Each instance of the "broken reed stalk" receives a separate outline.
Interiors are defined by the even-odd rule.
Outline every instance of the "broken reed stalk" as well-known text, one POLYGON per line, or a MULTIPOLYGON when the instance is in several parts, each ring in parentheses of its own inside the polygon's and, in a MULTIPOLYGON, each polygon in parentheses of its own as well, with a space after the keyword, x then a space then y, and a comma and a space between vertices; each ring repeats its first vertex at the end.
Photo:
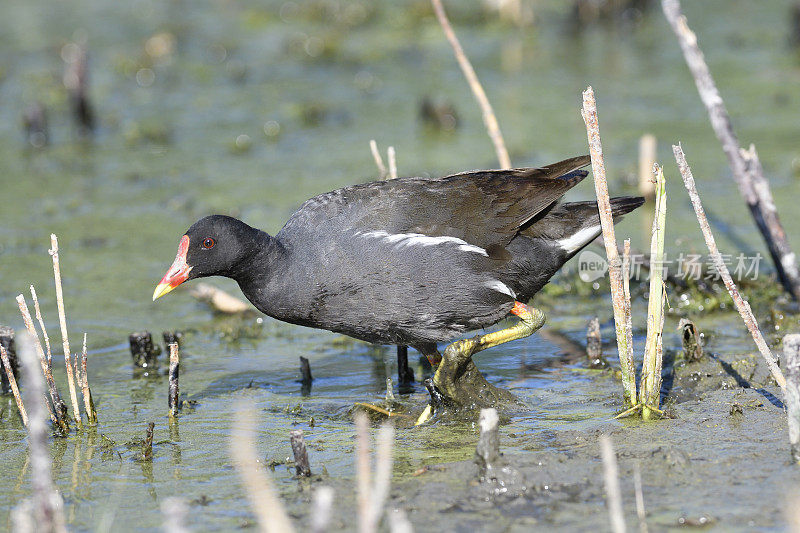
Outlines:
POLYGON ((726 155, 739 191, 746 203, 766 243, 779 277, 784 287, 796 300, 800 302, 800 276, 795 255, 790 246, 784 229, 780 221, 770 189, 754 147, 747 151, 741 149, 723 100, 715 84, 698 44, 696 35, 688 26, 686 18, 682 13, 679 0, 662 0, 662 9, 678 40, 688 67, 694 79, 699 95, 708 112, 712 127, 726 155))
POLYGON ((648 533, 648 528, 646 522, 646 513, 643 495, 641 472, 639 461, 635 461, 633 467, 633 473, 635 492, 635 496, 637 515, 639 522, 639 527, 640 533, 648 533))
POLYGON ((27 427, 28 425, 28 418, 16 381, 11 363, 8 354, 3 346, 0 344, 0 357, 11 389, 23 423, 27 427))
POLYGON ((615 325, 623 386, 623 402, 625 408, 630 408, 636 400, 636 379, 631 347, 629 347, 625 314, 626 304, 623 278, 620 259, 615 236, 612 213, 607 185, 594 91, 590 85, 583 93, 583 107, 581 113, 586 125, 593 174, 604 243, 607 255, 615 325))
POLYGON ((611 528, 614 533, 624 533, 626 529, 623 515, 621 494, 616 456, 610 437, 607 435, 601 435, 599 439, 604 470, 604 477, 607 503, 611 528))
POLYGON ((314 491, 313 506, 313 512, 311 518, 311 529, 312 533, 323 533, 327 532, 334 500, 334 490, 326 486, 320 486, 314 491))
POLYGON ((484 123, 488 133, 494 145, 501 169, 511 169, 511 162, 496 116, 485 92, 481 85, 476 73, 459 42, 451 26, 446 14, 441 0, 431 0, 437 18, 454 52, 457 61, 481 109, 484 123))
POLYGON ((368 419, 364 413, 358 412, 355 416, 356 438, 356 465, 357 487, 358 515, 359 533, 369 533, 371 500, 370 485, 371 487, 371 473, 370 469, 368 419))
POLYGON ((784 358, 787 377, 787 384, 785 396, 785 402, 787 407, 788 427, 791 455, 794 462, 800 464, 800 334, 790 334, 783 337, 784 358))
POLYGON ((367 417, 362 411, 355 414, 356 438, 356 468, 358 492, 359 533, 374 533, 377 529, 385 502, 389 492, 392 469, 392 450, 395 431, 394 426, 389 423, 384 423, 378 431, 375 476, 374 482, 371 482, 369 422, 367 417))
POLYGON ((395 148, 392 146, 387 147, 387 156, 389 164, 389 179, 397 179, 398 175, 397 168, 395 148))
POLYGON ((640 386, 639 401, 642 407, 642 417, 646 420, 651 419, 660 406, 660 398, 662 359, 662 350, 658 347, 662 340, 664 317, 664 306, 665 292, 663 275, 665 231, 667 196, 665 188, 665 180, 662 167, 656 166, 654 170, 656 175, 655 188, 655 210, 652 230, 650 255, 651 259, 650 280, 647 323, 647 334, 640 386))
POLYGON ((168 400, 169 416, 173 417, 178 414, 179 406, 179 349, 177 343, 172 343, 168 346, 170 354, 170 358, 168 384, 168 400))
MULTIPOLYGON (((88 381, 87 362, 88 357, 87 350, 87 334, 84 333, 81 357, 80 366, 82 376, 80 381, 81 385, 85 409, 87 416, 87 422, 91 425, 97 425, 97 415, 88 381)), ((76 360, 76 368, 78 366, 76 360)))
POLYGON ((31 296, 33 301, 35 314, 38 322, 40 326, 45 343, 47 360, 48 365, 52 368, 52 353, 49 339, 41 312, 39 303, 35 289, 32 284, 30 287, 31 296))
POLYGON ((185 501, 179 497, 170 497, 163 500, 160 507, 163 518, 163 529, 165 533, 189 533, 190 530, 185 525, 189 509, 185 501))
POLYGON ((480 434, 475 453, 475 460, 479 467, 482 479, 493 479, 495 469, 501 466, 499 463, 500 458, 499 439, 499 417, 495 408, 488 408, 480 410, 479 420, 480 434))
POLYGON ((645 134, 640 137, 639 146, 638 192, 648 200, 654 199, 655 195, 655 187, 652 178, 652 170, 656 162, 657 148, 657 141, 655 136, 651 134, 645 134))
POLYGON ((236 416, 232 429, 230 440, 230 452, 236 468, 241 478, 253 511, 256 515, 260 531, 271 533, 289 533, 294 531, 292 524, 281 501, 277 497, 271 479, 262 473, 263 469, 258 458, 253 437, 255 416, 251 405, 241 404, 235 410, 236 416))
POLYGON ((389 529, 390 533, 415 533, 412 525, 403 509, 395 509, 387 512, 389 520, 389 529))
POLYGON ((393 463, 392 451, 395 432, 394 426, 388 422, 382 424, 378 431, 377 440, 377 447, 375 475, 370 512, 371 531, 376 531, 379 523, 386 500, 389 494, 393 463))
POLYGON ((146 435, 144 440, 142 444, 142 459, 146 461, 151 461, 153 456, 154 422, 149 422, 146 431, 146 435))
POLYGON ((62 339, 68 385, 71 401, 73 409, 74 419, 79 428, 81 425, 81 418, 79 410, 71 360, 71 355, 66 322, 59 259, 58 241, 55 234, 51 234, 51 248, 49 252, 52 257, 56 292, 57 306, 62 339))
POLYGON ((760 330, 749 304, 740 294, 718 249, 699 196, 691 170, 680 145, 673 145, 673 152, 696 215, 715 268, 722 279, 737 309, 761 354, 765 360, 773 377, 785 394, 786 388, 786 381, 760 330))
POLYGON ((42 348, 39 338, 23 295, 19 294, 16 299, 25 325, 33 341, 36 353, 39 357, 42 371, 43 372, 52 403, 51 417, 58 426, 61 431, 66 434, 69 430, 65 417, 67 413, 67 407, 61 398, 57 390, 56 384, 42 348))
POLYGON ((290 431, 290 442, 295 462, 296 477, 311 477, 311 472, 307 448, 304 439, 304 433, 302 429, 290 431))
POLYGON ((25 401, 30 409, 28 427, 28 443, 31 465, 32 505, 33 531, 62 532, 66 531, 63 513, 63 502, 54 486, 51 473, 51 460, 48 443, 48 433, 44 403, 44 381, 37 368, 37 354, 34 349, 34 338, 23 333, 19 337, 17 343, 26 378, 25 401))
POLYGON ((385 179, 388 173, 383 161, 382 157, 379 151, 376 140, 372 139, 369 143, 370 149, 374 159, 380 175, 380 179, 385 179))

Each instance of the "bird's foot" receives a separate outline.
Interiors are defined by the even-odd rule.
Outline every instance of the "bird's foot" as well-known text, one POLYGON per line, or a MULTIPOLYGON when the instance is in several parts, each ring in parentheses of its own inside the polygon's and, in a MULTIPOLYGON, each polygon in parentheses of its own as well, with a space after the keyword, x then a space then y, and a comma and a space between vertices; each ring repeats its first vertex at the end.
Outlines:
POLYGON ((545 314, 541 311, 516 301, 511 313, 520 317, 520 322, 511 327, 491 333, 453 342, 447 346, 428 389, 436 391, 445 401, 437 400, 431 392, 431 401, 423 414, 418 419, 417 424, 423 423, 431 418, 436 411, 441 409, 443 403, 449 406, 472 408, 496 407, 500 405, 515 402, 516 398, 509 391, 495 387, 488 382, 472 360, 473 355, 485 349, 528 336, 541 327, 545 321, 545 314))

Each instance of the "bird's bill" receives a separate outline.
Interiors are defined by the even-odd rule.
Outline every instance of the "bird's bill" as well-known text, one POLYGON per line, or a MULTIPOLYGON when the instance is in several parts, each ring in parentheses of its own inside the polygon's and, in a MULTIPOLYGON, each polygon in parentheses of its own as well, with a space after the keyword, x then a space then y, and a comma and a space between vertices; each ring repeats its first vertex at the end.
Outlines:
POLYGON ((176 287, 188 279, 189 274, 192 269, 186 262, 186 257, 189 246, 189 237, 184 235, 179 243, 178 252, 172 265, 156 287, 153 296, 153 301, 171 291, 176 287))

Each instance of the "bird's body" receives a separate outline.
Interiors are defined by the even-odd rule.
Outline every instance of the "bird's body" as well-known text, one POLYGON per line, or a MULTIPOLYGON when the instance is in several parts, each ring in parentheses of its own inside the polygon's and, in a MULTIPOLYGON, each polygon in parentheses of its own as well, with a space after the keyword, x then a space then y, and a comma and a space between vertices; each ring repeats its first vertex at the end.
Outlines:
MULTIPOLYGON (((237 280, 244 294, 260 311, 282 321, 334 331, 373 343, 411 345, 427 353, 438 343, 449 341, 470 330, 489 326, 506 317, 518 301, 524 302, 534 295, 569 258, 601 233, 596 202, 558 203, 562 195, 586 176, 587 157, 577 157, 544 168, 470 172, 439 179, 403 178, 351 186, 306 200, 274 237, 230 217, 214 216, 201 219, 187 231, 181 271, 177 266, 182 252, 155 292, 159 295, 189 278, 220 274, 237 280)), ((619 198, 612 201, 615 218, 642 204, 640 198, 619 198)))

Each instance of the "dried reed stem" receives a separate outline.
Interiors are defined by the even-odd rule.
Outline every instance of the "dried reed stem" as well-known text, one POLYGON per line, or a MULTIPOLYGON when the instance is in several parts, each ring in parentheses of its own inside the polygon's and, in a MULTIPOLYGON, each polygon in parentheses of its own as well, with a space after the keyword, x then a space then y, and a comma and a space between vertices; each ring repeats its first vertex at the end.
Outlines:
POLYGON ((324 533, 328 530, 328 526, 330 522, 330 517, 334 499, 334 490, 326 486, 320 486, 314 491, 313 508, 311 528, 312 533, 324 533))
POLYGON ((641 474, 639 462, 638 461, 634 463, 633 473, 635 492, 636 508, 639 521, 639 527, 640 533, 648 533, 648 528, 646 522, 646 514, 643 494, 641 474))
POLYGON ((511 162, 496 116, 485 92, 471 64, 459 42, 451 26, 446 14, 441 0, 431 0, 437 18, 445 34, 453 49, 458 63, 482 111, 482 117, 488 133, 494 145, 501 168, 506 169, 511 168, 511 162))
POLYGON ((288 533, 293 531, 293 527, 281 501, 277 497, 272 483, 268 476, 262 474, 253 438, 255 416, 251 405, 241 405, 235 410, 237 414, 232 430, 230 444, 231 454, 244 486, 252 508, 256 514, 261 532, 274 533, 288 533))
POLYGON ((370 469, 368 419, 364 413, 358 412, 355 416, 356 438, 356 468, 359 515, 359 529, 360 533, 370 533, 371 485, 371 473, 370 469))
POLYGON ((311 475, 310 463, 307 448, 304 439, 304 433, 302 429, 290 431, 290 442, 295 462, 296 477, 310 477, 311 475))
POLYGON ((65 434, 68 430, 64 417, 67 411, 67 408, 60 396, 57 389, 52 373, 48 364, 28 308, 23 295, 19 294, 16 299, 25 325, 34 343, 35 350, 39 357, 42 371, 44 375, 53 406, 51 412, 53 420, 59 427, 65 434))
POLYGON ((604 469, 604 475, 607 503, 611 528, 614 533, 624 533, 626 529, 623 513, 620 485, 619 483, 617 462, 616 457, 610 437, 607 435, 601 435, 599 440, 601 447, 601 452, 604 469))
POLYGON ((794 462, 800 464, 800 334, 790 334, 783 337, 784 358, 787 377, 787 384, 785 396, 785 402, 787 407, 788 429, 791 455, 794 462))
POLYGON ((29 436, 28 443, 31 461, 32 504, 34 531, 62 532, 66 531, 63 513, 63 502, 54 486, 51 474, 51 460, 48 444, 48 431, 46 421, 46 411, 43 404, 44 392, 44 383, 37 367, 37 356, 33 346, 35 337, 22 333, 16 341, 26 377, 25 400, 30 409, 28 428, 29 436))
POLYGON ((639 141, 639 160, 638 183, 638 189, 640 194, 649 200, 654 198, 655 194, 655 187, 652 178, 652 171, 653 167, 656 162, 657 148, 657 141, 655 136, 651 134, 644 134, 639 141))
POLYGON ((773 377, 785 394, 786 386, 786 381, 760 330, 756 319, 747 301, 744 300, 733 281, 729 271, 718 249, 697 191, 691 169, 686 161, 682 148, 678 145, 673 145, 673 151, 680 172, 694 209, 714 266, 721 277, 733 301, 762 356, 765 360, 773 377))
MULTIPOLYGON (((87 361, 88 357, 87 352, 87 334, 84 333, 81 357, 80 366, 80 374, 82 374, 80 382, 81 386, 85 409, 87 416, 87 421, 92 425, 97 425, 97 415, 88 381, 87 361)), ((76 369, 78 366, 76 360, 76 369)))
POLYGON ((21 417, 24 425, 28 427, 28 417, 18 388, 9 357, 4 347, 0 344, 0 357, 11 389, 21 417))
POLYGON ((623 403, 626 408, 631 407, 636 399, 636 380, 632 354, 628 344, 625 313, 626 303, 621 263, 615 237, 612 212, 607 185, 594 91, 590 85, 583 93, 583 108, 581 113, 586 124, 593 173, 604 244, 608 258, 610 282, 617 340, 623 386, 623 403))
POLYGON ((390 487, 393 461, 392 452, 395 430, 393 425, 387 422, 382 424, 378 431, 377 440, 377 450, 374 485, 372 491, 370 511, 370 531, 376 531, 382 514, 386 499, 388 496, 390 487))
POLYGON ((189 509, 186 503, 182 498, 176 497, 171 497, 164 499, 160 506, 163 518, 163 529, 165 533, 190 533, 185 524, 189 509))
POLYGON ((377 167, 380 175, 380 179, 385 179, 388 173, 383 161, 382 157, 378 149, 376 140, 372 139, 369 143, 371 152, 375 161, 377 167))
POLYGON ((389 164, 389 179, 397 179, 398 175, 395 149, 393 146, 389 146, 387 150, 387 156, 389 164))
POLYGON ((685 60, 693 77, 700 96, 708 112, 711 124, 728 160, 740 193, 748 206, 759 230, 766 243, 780 279, 785 288, 796 300, 800 301, 800 276, 795 255, 790 246, 784 229, 780 221, 767 180, 753 146, 747 151, 741 149, 738 139, 731 125, 731 120, 698 44, 696 35, 688 26, 686 18, 682 13, 679 0, 662 0, 662 9, 679 41, 685 60))
POLYGON ((655 189, 655 208, 651 240, 651 247, 650 254, 651 260, 647 326, 647 335, 641 380, 639 402, 642 406, 642 418, 647 419, 652 418, 653 414, 652 408, 658 409, 660 405, 660 397, 662 361, 662 354, 659 347, 662 337, 664 318, 664 297, 665 293, 663 275, 665 230, 667 198, 665 186, 665 180, 662 167, 656 165, 654 169, 656 174, 655 189))
POLYGON ((35 289, 32 284, 30 287, 31 296, 34 304, 34 309, 36 317, 41 329, 45 343, 48 367, 52 368, 52 353, 49 339, 41 312, 39 303, 35 289))
POLYGON ((81 427, 81 419, 77 397, 71 361, 71 355, 66 322, 60 268, 59 262, 58 243, 57 238, 55 234, 51 234, 51 248, 49 252, 52 257, 56 292, 57 304, 62 340, 66 369, 67 378, 70 397, 73 409, 74 418, 77 425, 81 427))

